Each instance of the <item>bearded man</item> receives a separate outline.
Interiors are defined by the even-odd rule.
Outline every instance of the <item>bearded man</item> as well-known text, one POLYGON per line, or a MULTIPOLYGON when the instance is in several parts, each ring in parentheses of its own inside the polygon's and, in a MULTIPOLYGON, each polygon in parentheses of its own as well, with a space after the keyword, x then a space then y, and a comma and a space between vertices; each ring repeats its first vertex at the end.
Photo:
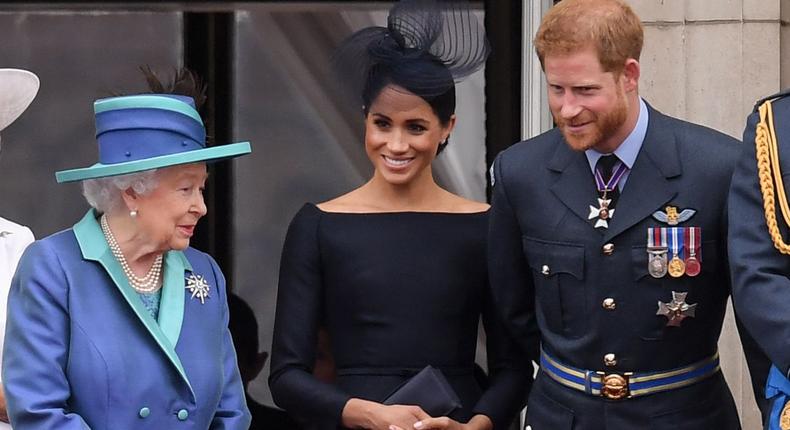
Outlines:
MULTIPOLYGON (((493 197, 490 213, 489 262, 491 285, 506 326, 541 367, 528 398, 527 422, 534 429, 740 429, 734 400, 719 368, 717 345, 730 291, 727 252, 727 194, 739 148, 738 141, 719 132, 661 114, 640 98, 638 90, 643 31, 640 20, 626 3, 619 0, 563 0, 545 15, 534 42, 547 82, 549 103, 557 128, 516 145, 499 154, 492 169, 493 197)), ((756 381, 765 381, 765 373, 753 372, 756 381)), ((752 339, 742 337, 746 346, 754 347, 752 339)), ((757 349, 748 356, 764 358, 757 349)))

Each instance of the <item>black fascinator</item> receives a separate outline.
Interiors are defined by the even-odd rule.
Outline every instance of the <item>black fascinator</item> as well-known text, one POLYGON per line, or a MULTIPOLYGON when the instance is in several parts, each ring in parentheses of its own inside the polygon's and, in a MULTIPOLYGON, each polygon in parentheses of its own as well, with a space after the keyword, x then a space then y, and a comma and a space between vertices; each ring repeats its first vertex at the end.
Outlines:
POLYGON ((454 100, 454 84, 482 67, 490 51, 483 27, 478 21, 468 4, 456 1, 424 0, 404 0, 399 2, 390 10, 386 27, 368 27, 353 34, 342 43, 333 56, 333 69, 343 84, 357 95, 361 95, 366 106, 383 87, 389 84, 396 85, 427 100, 444 95, 452 90, 454 100))

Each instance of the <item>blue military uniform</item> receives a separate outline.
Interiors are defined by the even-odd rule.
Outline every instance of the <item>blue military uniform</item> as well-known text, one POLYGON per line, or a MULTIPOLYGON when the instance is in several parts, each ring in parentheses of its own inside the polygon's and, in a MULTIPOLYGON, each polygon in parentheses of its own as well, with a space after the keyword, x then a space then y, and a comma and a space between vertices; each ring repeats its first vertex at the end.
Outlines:
POLYGON ((730 292, 727 259, 727 226, 726 207, 728 186, 738 153, 738 141, 715 131, 669 117, 646 105, 648 121, 640 147, 605 229, 597 222, 602 208, 589 158, 584 153, 572 151, 557 128, 508 149, 498 156, 492 169, 493 197, 490 215, 489 264, 492 289, 507 326, 541 366, 529 398, 527 420, 533 429, 623 429, 646 428, 698 429, 740 429, 734 402, 718 366, 717 345, 730 292), (689 272, 672 275, 674 256, 689 263, 689 272), (699 272, 695 273, 689 257, 695 258, 699 272))
POLYGON ((786 120, 790 118, 790 90, 760 100, 748 120, 744 135, 744 147, 733 177, 729 205, 730 228, 729 247, 733 285, 733 297, 735 308, 742 321, 774 364, 767 385, 765 396, 772 403, 770 429, 790 429, 790 406, 787 401, 790 394, 790 350, 787 346, 790 341, 790 271, 790 250, 785 243, 789 238, 787 219, 782 210, 782 201, 787 202, 786 174, 790 171, 790 127, 786 120))

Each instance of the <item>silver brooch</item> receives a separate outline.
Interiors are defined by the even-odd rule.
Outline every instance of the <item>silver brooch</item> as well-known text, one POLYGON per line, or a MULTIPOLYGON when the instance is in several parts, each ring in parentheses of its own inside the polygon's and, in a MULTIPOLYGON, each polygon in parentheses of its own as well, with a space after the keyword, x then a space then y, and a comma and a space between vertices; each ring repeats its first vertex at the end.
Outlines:
POLYGON ((205 303, 205 299, 209 297, 209 293, 210 287, 208 283, 202 275, 198 275, 192 274, 187 279, 187 284, 185 288, 191 292, 191 298, 197 298, 201 301, 201 305, 205 303))

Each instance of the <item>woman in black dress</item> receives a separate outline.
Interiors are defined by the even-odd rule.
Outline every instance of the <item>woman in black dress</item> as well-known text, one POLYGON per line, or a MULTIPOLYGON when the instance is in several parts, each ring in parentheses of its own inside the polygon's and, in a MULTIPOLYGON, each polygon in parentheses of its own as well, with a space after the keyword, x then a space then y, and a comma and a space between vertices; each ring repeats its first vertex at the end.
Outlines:
POLYGON ((390 13, 387 28, 366 28, 345 41, 334 60, 343 75, 360 87, 365 113, 365 149, 376 171, 368 182, 347 194, 319 205, 307 204, 297 213, 289 228, 282 255, 270 383, 275 402, 312 428, 415 429, 504 429, 512 422, 525 399, 526 378, 531 377, 531 364, 521 358, 496 318, 487 287, 486 244, 488 205, 461 198, 439 187, 433 179, 431 163, 446 143, 455 123, 455 80, 479 69, 487 56, 487 46, 481 28, 467 10, 441 10, 438 3, 415 1, 398 3, 390 13), (417 406, 386 406, 380 402, 427 364, 440 369, 463 404, 447 417, 431 417, 417 406), (316 354, 317 334, 322 326, 328 330, 337 376, 334 384, 323 383, 312 375, 316 354), (488 381, 476 376, 474 363, 478 326, 481 315, 487 332, 488 381))

